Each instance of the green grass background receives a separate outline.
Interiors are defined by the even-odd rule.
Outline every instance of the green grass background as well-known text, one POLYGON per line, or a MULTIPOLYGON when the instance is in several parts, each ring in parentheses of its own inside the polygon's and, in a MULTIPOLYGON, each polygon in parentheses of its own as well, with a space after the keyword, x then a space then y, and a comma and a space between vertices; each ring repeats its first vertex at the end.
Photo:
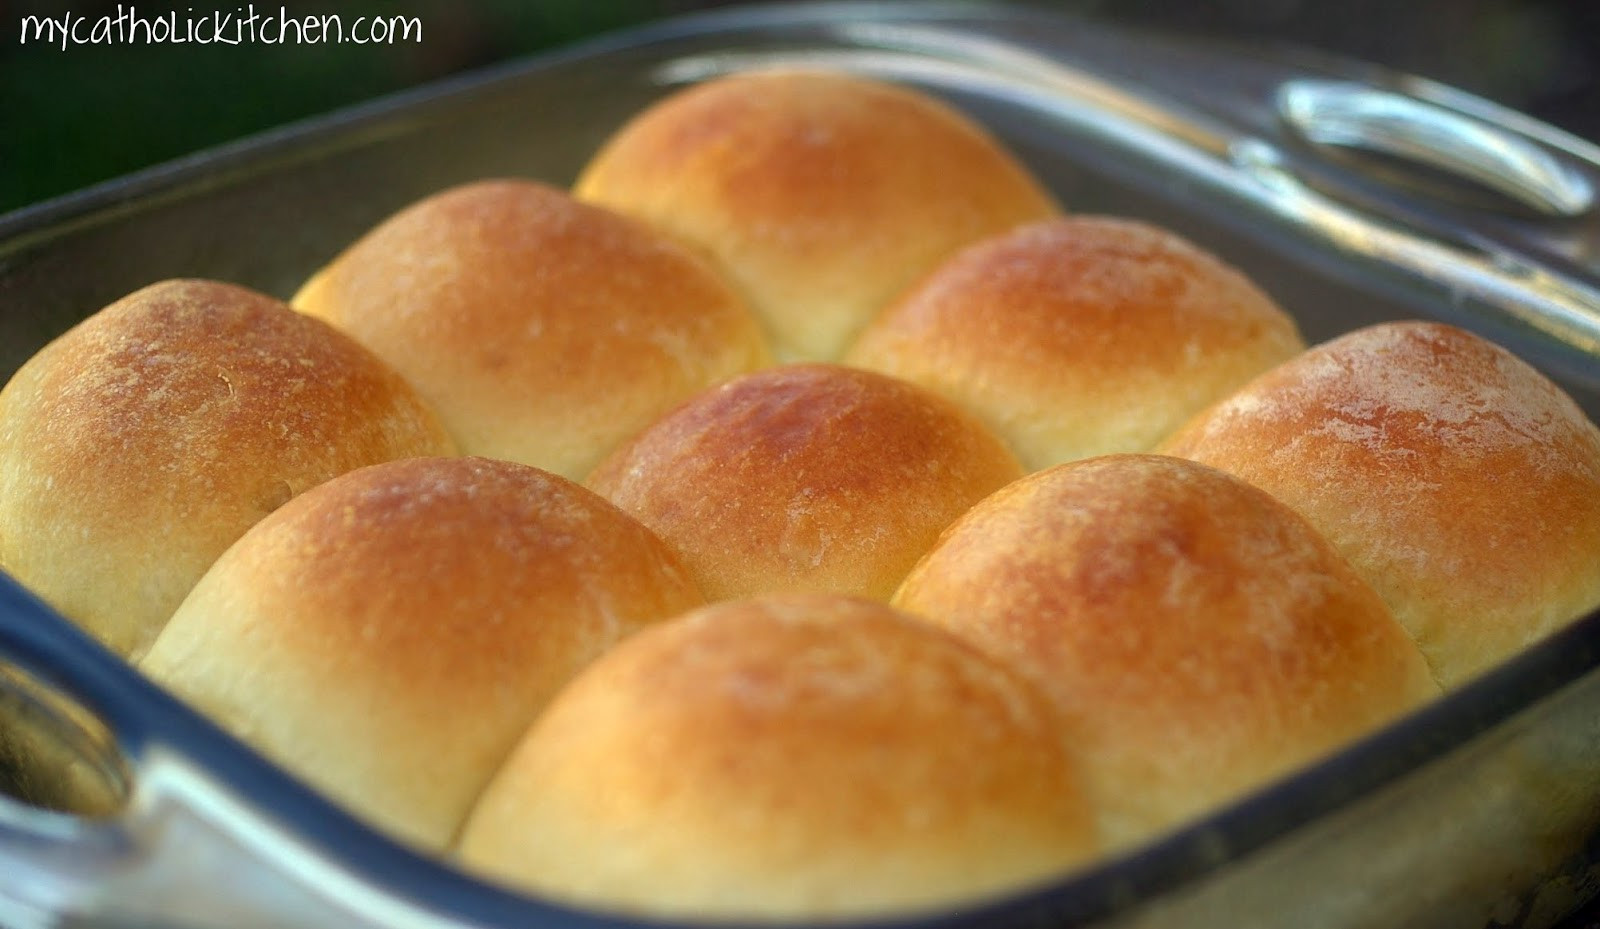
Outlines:
MULTIPOLYGON (((719 3, 690 0, 547 0, 543 2, 418 0, 287 0, 289 14, 410 15, 423 20, 423 41, 390 45, 93 46, 67 48, 20 43, 20 19, 27 15, 115 15, 119 4, 104 2, 0 2, 0 213, 274 126, 467 70, 560 46, 591 35, 719 3)), ((1074 13, 1199 34, 1271 38, 1315 46, 1434 77, 1533 113, 1592 139, 1600 137, 1600 97, 1596 91, 1600 52, 1600 0, 1567 3, 1518 0, 1347 0, 1337 3, 1315 0, 1082 0, 1041 4, 1074 13)), ((243 3, 194 0, 188 3, 124 3, 148 18, 167 10, 235 10, 243 3)), ((258 11, 277 11, 279 2, 257 0, 258 11)))

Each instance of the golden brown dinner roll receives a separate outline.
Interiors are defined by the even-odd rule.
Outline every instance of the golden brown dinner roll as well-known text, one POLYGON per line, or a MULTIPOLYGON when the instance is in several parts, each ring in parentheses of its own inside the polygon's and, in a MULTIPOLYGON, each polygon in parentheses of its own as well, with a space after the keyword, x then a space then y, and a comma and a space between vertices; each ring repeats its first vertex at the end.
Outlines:
POLYGON ((709 600, 728 599, 772 591, 830 591, 886 599, 941 530, 972 504, 1022 473, 1019 465, 998 439, 968 414, 923 388, 875 373, 826 364, 781 366, 746 376, 700 394, 620 448, 592 474, 589 485, 652 528, 681 553, 709 600))
POLYGON ((1085 216, 1046 220, 973 244, 929 275, 874 322, 847 355, 845 361, 908 379, 941 393, 973 411, 1008 442, 1030 470, 1104 453, 1146 451, 1203 407, 1304 348, 1293 321, 1245 277, 1172 233, 1135 221, 1085 216))
POLYGON ((552 703, 490 785, 464 828, 459 852, 468 868, 564 901, 610 910, 669 917, 808 920, 887 914, 966 902, 1060 876, 1094 854, 1098 842, 1075 767, 1049 700, 1023 677, 951 636, 876 603, 829 595, 789 595, 715 605, 640 633, 597 661, 552 703))
POLYGON ((410 459, 354 471, 300 496, 251 529, 203 578, 150 649, 141 668, 271 757, 384 830, 427 849, 448 844, 479 790, 550 696, 583 665, 632 630, 703 602, 672 554, 649 531, 579 485, 529 466, 480 458, 410 459))
POLYGON ((1034 675, 1059 702, 1110 845, 1138 843, 1333 750, 1438 693, 1418 649, 1376 595, 1305 521, 1269 495, 1221 472, 1179 459, 1131 454, 1090 459, 1037 472, 981 502, 949 530, 898 591, 893 604, 929 619, 1034 675))
POLYGON ((0 395, 0 567, 123 656, 140 654, 201 574, 245 529, 295 495, 343 471, 401 456, 451 454, 454 448, 434 417, 398 375, 348 337, 263 295, 229 284, 196 279, 156 283, 112 303, 49 344, 19 369, 0 395))
POLYGON ((1437 676, 1447 687, 1457 685, 1600 603, 1600 432, 1559 388, 1507 351, 1465 331, 1434 322, 1382 324, 1347 334, 1280 366, 1198 417, 1163 448, 1237 474, 1289 503, 1332 540, 1417 639, 1437 676))
POLYGON ((436 408, 465 453, 521 461, 579 480, 615 445, 697 390, 767 363, 769 353, 753 314, 708 261, 631 219, 574 200, 558 189, 527 180, 489 180, 456 187, 420 201, 380 224, 307 282, 293 300, 294 307, 348 331, 403 373, 436 408))
POLYGON ((1048 193, 984 130, 928 95, 856 76, 803 70, 729 75, 679 92, 638 114, 605 144, 581 174, 574 189, 580 198, 641 216, 715 256, 751 301, 784 360, 836 360, 859 329, 905 287, 966 243, 1058 211, 1048 193))

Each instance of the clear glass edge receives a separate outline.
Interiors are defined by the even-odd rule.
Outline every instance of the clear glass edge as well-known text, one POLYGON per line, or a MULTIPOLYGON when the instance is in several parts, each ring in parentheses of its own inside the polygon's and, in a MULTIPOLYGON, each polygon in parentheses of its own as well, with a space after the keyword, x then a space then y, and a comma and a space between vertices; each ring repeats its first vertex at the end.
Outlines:
MULTIPOLYGON (((861 923, 884 926, 1003 921, 1042 908, 1092 921, 1114 912, 1130 899, 1141 900, 1190 882, 1324 814, 1470 742, 1475 737, 1581 678, 1592 676, 1600 635, 1598 611, 1457 693, 1311 769, 1123 859, 1110 862, 1048 888, 965 913, 861 923)), ((334 812, 330 828, 315 828, 310 821, 329 813, 303 788, 273 771, 254 754, 202 720, 191 719, 130 668, 104 656, 89 658, 98 648, 41 605, 33 605, 67 634, 44 637, 24 666, 33 665, 110 720, 136 761, 153 744, 169 749, 206 784, 238 802, 221 820, 262 818, 295 844, 314 851, 319 873, 334 861, 359 883, 413 904, 449 925, 511 925, 521 906, 532 906, 542 920, 591 926, 657 924, 568 911, 482 885, 432 861, 405 861, 410 855, 334 812), (463 905, 463 895, 479 896, 479 905, 463 905), (95 667, 88 680, 79 674, 87 664, 95 667)), ((527 65, 516 65, 490 75, 477 75, 288 128, 0 217, 1 243, 191 181, 197 166, 231 161, 247 171, 266 153, 359 128, 365 121, 423 103, 443 102, 506 76, 522 75, 527 65)), ((702 29, 781 28, 793 15, 812 25, 818 10, 839 9, 848 20, 862 19, 862 6, 772 8, 751 16, 708 15, 617 37, 563 53, 575 56, 601 54, 609 47, 660 41, 702 29)), ((47 813, 55 839, 100 842, 126 829, 117 821, 88 821, 47 813)), ((917 21, 928 9, 906 4, 869 4, 876 14, 917 21)), ((15 659, 15 638, 0 628, 1 656, 15 659)), ((959 18, 972 10, 963 4, 940 4, 941 15, 959 18)), ((7 603, 7 618, 21 615, 7 603)))

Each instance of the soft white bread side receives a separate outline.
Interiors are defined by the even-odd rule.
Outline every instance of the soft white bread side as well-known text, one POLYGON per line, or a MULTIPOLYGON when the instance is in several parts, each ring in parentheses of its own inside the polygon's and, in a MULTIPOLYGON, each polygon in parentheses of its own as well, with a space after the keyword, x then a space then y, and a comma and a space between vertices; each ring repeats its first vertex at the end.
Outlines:
POLYGON ((554 475, 515 463, 472 458, 406 460, 354 471, 308 492, 261 521, 223 556, 184 602, 143 661, 143 670, 327 795, 391 834, 427 849, 445 848, 480 789, 551 695, 586 663, 631 631, 704 602, 675 559, 652 533, 589 491, 554 475))
POLYGON ((970 409, 1007 441, 1030 470, 1100 454, 1146 451, 1201 409, 1305 348, 1293 321, 1243 275, 1174 234, 1143 223, 1104 217, 1076 216, 1043 221, 973 244, 931 273, 871 324, 844 361, 897 376, 934 390, 970 409))
POLYGON ((1049 700, 1024 677, 941 631, 874 602, 826 595, 789 595, 714 605, 639 633, 600 659, 554 701, 491 784, 463 832, 460 854, 467 867, 554 899, 610 911, 677 918, 799 921, 897 914, 965 903, 1055 879, 1091 858, 1099 846, 1073 761, 1049 700))
POLYGON ((639 113, 612 136, 582 172, 573 190, 579 198, 639 216, 716 257, 767 325, 780 360, 836 360, 861 328, 903 289, 967 243, 1059 211, 1046 190, 982 128, 937 99, 907 88, 846 74, 788 70, 737 74, 714 79, 676 93, 639 113))
POLYGON ((248 527, 300 492, 354 468, 403 456, 453 454, 454 447, 434 416, 399 375, 343 333, 293 312, 277 300, 234 285, 200 280, 172 280, 151 285, 110 304, 53 341, 22 366, 0 394, 0 567, 124 657, 140 655, 202 573, 248 527))
POLYGON ((1085 460, 1034 473, 977 505, 950 530, 907 579, 892 603, 956 633, 1035 676, 1059 703, 1110 845, 1140 843, 1346 744, 1439 693, 1416 646, 1376 595, 1304 520, 1264 492, 1219 471, 1177 458, 1130 454, 1085 460))
POLYGON ((716 601, 770 592, 836 592, 887 599, 916 560, 932 545, 939 532, 972 504, 1021 474, 1020 466, 1000 441, 972 416, 927 390, 880 374, 834 365, 797 363, 747 375, 700 394, 618 449, 590 476, 589 486, 647 524, 680 553, 708 598, 716 601))
POLYGON ((571 199, 565 192, 536 182, 506 179, 463 184, 417 202, 378 225, 309 280, 294 297, 293 305, 350 333, 403 373, 438 411, 464 453, 521 461, 579 481, 607 451, 686 397, 705 387, 769 363, 769 352, 754 315, 708 261, 632 219, 571 199))
POLYGON ((1506 350, 1463 330, 1436 323, 1408 322, 1367 327, 1322 345, 1268 373, 1198 417, 1162 449, 1219 467, 1263 488, 1293 506, 1337 546, 1418 640, 1437 676, 1448 687, 1460 684, 1600 604, 1600 431, 1561 389, 1506 350))

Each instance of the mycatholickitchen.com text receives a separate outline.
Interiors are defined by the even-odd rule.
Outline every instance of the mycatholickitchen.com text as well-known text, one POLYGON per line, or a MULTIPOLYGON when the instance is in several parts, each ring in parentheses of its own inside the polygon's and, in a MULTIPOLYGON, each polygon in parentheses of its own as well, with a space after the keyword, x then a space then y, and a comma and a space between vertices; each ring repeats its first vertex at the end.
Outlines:
POLYGON ((53 44, 65 51, 74 46, 140 44, 162 45, 327 44, 390 44, 422 41, 422 19, 414 16, 363 16, 347 18, 338 14, 291 14, 285 6, 259 11, 252 3, 229 10, 169 11, 142 15, 135 6, 118 4, 115 13, 89 16, 69 12, 54 16, 21 16, 21 43, 53 44))

